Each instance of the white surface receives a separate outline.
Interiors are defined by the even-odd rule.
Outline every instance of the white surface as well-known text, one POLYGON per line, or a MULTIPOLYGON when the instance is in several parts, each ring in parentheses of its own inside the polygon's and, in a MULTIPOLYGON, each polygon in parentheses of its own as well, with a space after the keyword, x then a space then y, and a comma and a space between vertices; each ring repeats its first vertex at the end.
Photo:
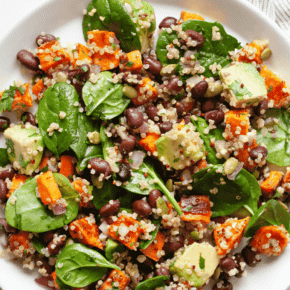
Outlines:
MULTIPOLYGON (((82 9, 86 7, 88 0, 7 0, 0 0, 0 53, 1 57, 0 74, 0 89, 4 89, 16 79, 25 80, 25 76, 19 72, 21 67, 16 62, 16 53, 22 49, 35 48, 35 37, 42 31, 53 34, 61 38, 61 42, 64 46, 68 42, 84 42, 81 29, 82 9), (26 17, 27 13, 31 16, 26 17)), ((290 83, 290 76, 288 68, 288 64, 290 45, 289 41, 277 27, 269 21, 258 11, 245 6, 241 1, 225 0, 182 0, 178 1, 170 0, 151 0, 156 12, 158 24, 165 17, 169 15, 178 17, 180 11, 185 7, 198 10, 210 21, 215 19, 221 22, 229 33, 234 34, 243 43, 258 38, 262 39, 269 38, 274 54, 270 64, 275 64, 275 70, 283 75, 284 79, 290 83)), ((289 275, 290 261, 290 249, 288 248, 284 254, 277 258, 268 260, 255 268, 249 268, 247 277, 237 280, 234 286, 234 290, 286 290, 290 283, 289 275)), ((5 290, 27 289, 32 290, 39 290, 44 288, 34 284, 30 270, 24 270, 13 262, 0 259, 0 286, 5 290)))

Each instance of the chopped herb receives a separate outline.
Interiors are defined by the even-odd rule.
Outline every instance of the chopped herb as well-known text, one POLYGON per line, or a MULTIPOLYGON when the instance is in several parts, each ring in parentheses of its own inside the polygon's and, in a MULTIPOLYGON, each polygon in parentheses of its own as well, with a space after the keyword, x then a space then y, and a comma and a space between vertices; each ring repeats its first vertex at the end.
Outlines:
POLYGON ((132 67, 134 64, 134 62, 130 61, 128 61, 126 65, 128 67, 132 67))
POLYGON ((272 91, 273 90, 273 86, 271 84, 268 89, 268 93, 272 91))
POLYGON ((120 290, 120 288, 114 285, 114 282, 112 282, 112 288, 113 286, 112 290, 120 290))
POLYGON ((0 223, 0 230, 3 230, 3 227, 0 223))
POLYGON ((6 124, 2 125, 2 129, 6 129, 8 126, 9 125, 6 124))
POLYGON ((174 162, 178 162, 180 159, 181 158, 176 158, 172 161, 174 162))
POLYGON ((10 149, 10 152, 9 152, 12 157, 14 158, 16 157, 15 155, 14 144, 12 140, 10 139, 6 139, 7 150, 8 149, 10 149))
POLYGON ((130 247, 131 247, 135 244, 134 243, 135 242, 130 243, 130 247))
POLYGON ((54 58, 53 61, 57 61, 61 60, 61 57, 58 57, 58 56, 54 58))
POLYGON ((41 171, 42 172, 47 172, 48 170, 48 166, 46 166, 42 168, 41 171))
POLYGON ((112 43, 112 46, 113 50, 117 50, 115 49, 117 48, 115 43, 112 43))
POLYGON ((68 175, 68 179, 73 180, 73 175, 68 175))
POLYGON ((73 49, 72 52, 73 53, 77 52, 77 49, 73 49))
POLYGON ((5 90, 3 94, 2 95, 0 103, 0 113, 1 113, 6 110, 11 111, 12 107, 12 106, 16 92, 16 90, 18 90, 20 94, 24 95, 25 91, 23 87, 11 86, 10 85, 9 89, 5 90))
POLYGON ((200 253, 199 264, 199 268, 202 270, 206 269, 205 268, 205 260, 200 253))
POLYGON ((236 80, 228 86, 232 91, 235 96, 236 96, 238 100, 243 99, 245 95, 252 96, 252 93, 248 90, 246 86, 241 87, 241 85, 242 83, 236 80))
POLYGON ((19 156, 19 162, 21 167, 24 168, 30 163, 28 160, 28 162, 24 160, 23 156, 22 155, 21 153, 19 156))
POLYGON ((128 161, 132 164, 133 164, 133 160, 132 159, 128 159, 128 161))
POLYGON ((116 232, 116 235, 118 238, 119 234, 119 227, 116 232))
POLYGON ((56 37, 57 40, 60 40, 60 37, 56 37))
POLYGON ((193 208, 193 206, 190 206, 186 207, 184 211, 187 212, 193 208))
POLYGON ((88 67, 86 66, 82 66, 81 68, 83 72, 87 72, 88 71, 88 67))

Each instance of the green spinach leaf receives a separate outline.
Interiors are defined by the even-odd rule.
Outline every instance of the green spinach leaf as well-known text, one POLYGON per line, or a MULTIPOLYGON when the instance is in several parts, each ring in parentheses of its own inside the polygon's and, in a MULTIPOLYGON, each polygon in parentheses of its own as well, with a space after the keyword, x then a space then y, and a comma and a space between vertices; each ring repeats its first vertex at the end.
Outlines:
POLYGON ((74 220, 78 213, 78 203, 74 200, 80 195, 72 186, 68 179, 60 173, 54 173, 54 178, 58 185, 63 197, 68 204, 65 214, 57 216, 42 203, 40 198, 36 197, 36 193, 35 190, 37 186, 36 178, 34 178, 24 184, 11 195, 7 202, 5 213, 6 219, 9 225, 24 231, 37 232, 39 233, 60 228, 74 220), (14 205, 12 200, 15 200, 14 205))
POLYGON ((87 115, 91 116, 92 118, 105 120, 109 120, 114 118, 122 113, 130 103, 130 100, 125 97, 123 93, 123 86, 118 83, 116 84, 112 82, 112 73, 107 71, 99 74, 100 77, 96 83, 93 83, 88 80, 83 87, 82 92, 83 99, 87 109, 87 115))
POLYGON ((167 276, 155 276, 157 277, 150 278, 145 280, 141 282, 136 286, 135 290, 150 290, 165 286, 165 281, 169 279, 169 277, 167 276))
POLYGON ((208 134, 205 134, 204 131, 207 127, 208 129, 208 124, 206 120, 198 116, 196 122, 191 116, 191 121, 196 128, 196 129, 200 134, 201 139, 204 141, 204 145, 206 149, 207 154, 208 153, 206 157, 209 163, 214 165, 224 163, 224 158, 220 159, 216 157, 216 150, 210 145, 210 141, 213 137, 216 140, 224 140, 223 135, 222 136, 223 131, 219 126, 215 129, 210 130, 208 134))
POLYGON ((114 253, 124 252, 125 250, 125 249, 124 245, 116 242, 116 241, 109 239, 108 239, 106 243, 105 254, 106 257, 108 261, 114 263, 114 261, 113 257, 114 253))
POLYGON ((65 284, 70 286, 79 288, 84 287, 100 279, 106 273, 108 268, 120 270, 120 268, 106 260, 100 253, 81 244, 76 243, 68 246, 64 248, 57 260, 55 268, 58 278, 65 284))
POLYGON ((156 229, 149 234, 152 236, 151 240, 139 240, 139 248, 142 249, 146 249, 154 240, 155 239, 161 224, 161 220, 154 220, 153 219, 152 224, 156 225, 156 229))
POLYGON ((260 207, 252 217, 246 229, 244 237, 252 237, 258 229, 264 226, 274 225, 278 225, 279 226, 283 224, 290 235, 290 217, 289 213, 275 200, 273 199, 271 200, 270 200, 260 207))
MULTIPOLYGON (((201 66, 205 68, 204 76, 208 77, 217 76, 219 72, 214 73, 209 69, 210 65, 216 63, 223 67, 227 66, 232 62, 229 58, 229 52, 241 47, 237 39, 230 35, 226 33, 225 29, 220 23, 216 22, 209 22, 197 20, 188 20, 182 24, 182 30, 185 31, 189 29, 193 30, 202 34, 205 39, 203 46, 199 49, 195 55, 201 66), (221 35, 221 40, 212 40, 212 33, 213 27, 218 27, 221 35)), ((158 58, 164 66, 172 63, 177 64, 183 55, 183 51, 176 45, 175 46, 180 52, 179 59, 175 59, 169 60, 166 56, 168 52, 166 46, 170 44, 173 44, 173 40, 179 37, 175 31, 169 33, 165 29, 160 35, 157 42, 156 49, 158 58)))
POLYGON ((116 199, 117 195, 117 190, 118 188, 109 181, 105 180, 104 179, 103 186, 103 187, 99 189, 96 187, 93 188, 93 192, 92 193, 94 197, 93 199, 93 203, 95 206, 97 210, 99 210, 107 203, 111 200, 112 200, 116 199))
POLYGON ((205 260, 202 256, 202 254, 200 254, 199 261, 199 268, 202 270, 206 269, 205 268, 205 260))
POLYGON ((256 179, 249 172, 244 169, 240 171, 234 180, 229 180, 226 176, 218 172, 222 172, 223 166, 221 165, 216 165, 211 167, 204 169, 193 175, 194 184, 192 184, 193 188, 189 193, 190 194, 194 193, 196 195, 201 194, 208 195, 213 203, 212 212, 213 212, 212 217, 227 215, 232 213, 244 205, 252 215, 257 209, 257 204, 261 191, 260 187, 256 179))
MULTIPOLYGON (((0 148, 0 167, 4 167, 9 164, 10 164, 10 162, 7 151, 7 148, 0 148)), ((12 140, 8 139, 6 140, 10 140, 10 141, 12 140)))
POLYGON ((105 161, 107 156, 108 158, 107 148, 112 147, 114 147, 114 143, 113 142, 105 133, 105 129, 106 129, 104 125, 102 124, 100 128, 100 137, 102 145, 103 157, 103 158, 105 161))
POLYGON ((10 153, 11 157, 15 158, 16 157, 15 153, 14 144, 12 140, 10 139, 6 139, 7 150, 10 150, 10 153))
POLYGON ((70 146, 70 147, 75 153, 78 159, 78 167, 80 170, 84 170, 87 166, 89 160, 96 157, 102 157, 102 152, 101 145, 99 144, 90 144, 87 136, 88 132, 99 131, 99 128, 96 126, 94 124, 85 114, 81 113, 79 113, 78 117, 78 121, 77 134, 74 138, 73 142, 70 146))
POLYGON ((279 166, 289 166, 290 164, 290 114, 288 110, 282 109, 269 109, 266 114, 267 119, 271 117, 278 119, 279 123, 274 125, 273 130, 273 134, 269 130, 266 136, 262 136, 263 129, 257 130, 257 142, 260 146, 263 142, 266 146, 268 151, 267 160, 268 161, 279 166))
POLYGON ((38 123, 40 132, 43 137, 46 147, 58 157, 59 157, 62 152, 68 150, 73 140, 77 133, 78 121, 78 107, 73 104, 78 103, 79 98, 75 89, 72 85, 65 83, 59 82, 47 89, 39 103, 37 114, 38 123), (58 130, 53 131, 52 136, 49 136, 49 132, 46 131, 52 123, 57 123, 62 130, 60 133, 58 130), (61 111, 66 113, 65 119, 60 119, 59 115, 61 111))
POLYGON ((44 244, 42 240, 41 242, 41 239, 35 236, 31 239, 31 242, 39 254, 44 255, 42 251, 42 249, 45 249, 46 247, 45 242, 44 244))

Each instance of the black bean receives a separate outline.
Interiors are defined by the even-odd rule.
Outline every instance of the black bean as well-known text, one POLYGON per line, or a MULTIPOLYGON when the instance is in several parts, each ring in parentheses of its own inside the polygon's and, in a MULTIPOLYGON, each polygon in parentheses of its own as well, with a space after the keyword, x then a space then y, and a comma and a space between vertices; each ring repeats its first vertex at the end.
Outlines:
POLYGON ((165 133, 171 130, 172 128, 172 123, 169 121, 165 121, 167 122, 159 123, 158 124, 159 128, 161 132, 161 133, 165 133))
POLYGON ((190 115, 188 115, 184 116, 184 117, 177 120, 177 123, 181 123, 183 120, 185 124, 186 124, 190 123, 190 115))
POLYGON ((61 236, 54 244, 54 239, 49 243, 47 247, 48 251, 51 254, 49 255, 55 256, 57 255, 61 248, 65 243, 66 242, 66 238, 65 236, 61 236))
POLYGON ((261 261, 261 260, 256 258, 256 257, 258 253, 252 250, 250 246, 246 246, 242 251, 242 256, 244 257, 245 261, 246 262, 248 266, 253 267, 257 265, 257 263, 261 261))
POLYGON ((0 131, 2 132, 6 130, 10 125, 10 119, 5 117, 2 117, 1 115, 0 120, 0 131))
POLYGON ((173 25, 176 25, 177 23, 177 19, 173 17, 167 17, 163 19, 159 25, 159 29, 166 28, 170 28, 172 24, 173 25))
POLYGON ((7 186, 5 181, 2 179, 0 179, 0 203, 1 203, 5 202, 7 197, 6 196, 6 195, 8 192, 7 186))
POLYGON ((144 280, 146 280, 154 277, 154 272, 151 272, 145 276, 144 280))
POLYGON ((140 127, 143 123, 144 121, 143 117, 143 113, 139 111, 138 111, 134 108, 130 108, 126 110, 127 122, 130 127, 135 129, 140 127))
POLYGON ((39 70, 39 61, 37 57, 36 57, 30 52, 26 50, 22 50, 18 52, 17 56, 17 60, 23 65, 27 68, 31 70, 35 71, 39 70))
MULTIPOLYGON (((161 268, 156 269, 155 274, 156 272, 156 276, 166 276, 170 277, 170 272, 169 271, 168 269, 164 267, 159 267, 161 268)), ((168 286, 170 282, 170 278, 164 282, 167 284, 168 286)))
POLYGON ((153 105, 150 105, 146 107, 145 111, 148 116, 148 118, 154 121, 155 121, 154 118, 157 117, 157 113, 158 111, 157 107, 153 105))
POLYGON ((152 212, 152 208, 151 207, 146 201, 142 200, 138 200, 133 202, 132 207, 133 211, 137 213, 140 216, 146 218, 148 218, 152 212))
POLYGON ((155 75, 159 75, 162 68, 162 66, 161 62, 157 60, 150 57, 145 57, 147 58, 144 58, 143 62, 143 66, 146 65, 150 66, 147 68, 146 69, 151 73, 155 75))
POLYGON ((162 197, 161 191, 157 189, 153 189, 155 190, 151 190, 148 197, 148 201, 150 206, 154 208, 156 208, 156 202, 159 197, 162 197))
POLYGON ((136 137, 132 135, 128 135, 128 137, 127 138, 122 140, 120 145, 119 148, 121 154, 124 155, 128 154, 128 153, 132 152, 136 144, 136 137))
POLYGON ((227 217, 225 216, 221 216, 219 217, 215 217, 211 219, 216 223, 222 224, 225 223, 226 219, 227 221, 227 217))
POLYGON ((77 69, 68 71, 68 78, 70 78, 70 79, 77 76, 83 81, 85 80, 89 77, 90 71, 90 66, 86 64, 83 65, 82 65, 77 69))
POLYGON ((186 108, 185 104, 181 102, 177 102, 176 105, 176 109, 178 117, 181 117, 185 115, 186 113, 186 108))
POLYGON ((238 272, 235 276, 239 278, 241 278, 244 271, 244 268, 243 263, 245 263, 245 259, 243 258, 242 254, 238 253, 234 255, 236 264, 236 269, 237 267, 238 272))
POLYGON ((9 178, 11 181, 12 179, 15 174, 15 172, 12 166, 10 165, 7 166, 1 169, 0 174, 0 179, 6 180, 4 179, 9 178))
POLYGON ((49 244, 50 240, 51 242, 54 237, 54 233, 53 231, 49 231, 44 233, 43 232, 42 238, 45 243, 45 244, 49 244))
POLYGON ((217 125, 223 122, 224 120, 224 112, 221 110, 215 110, 207 112, 206 112, 204 116, 207 121, 212 120, 213 120, 215 125, 217 125))
POLYGON ((36 126, 36 119, 34 115, 32 113, 28 112, 24 112, 21 116, 21 120, 24 124, 29 123, 34 126, 36 126))
POLYGON ((198 83, 192 88, 191 93, 193 98, 197 98, 204 97, 205 94, 208 88, 208 83, 206 81, 202 81, 198 83))
POLYGON ((259 103, 255 108, 254 106, 254 110, 256 114, 257 115, 261 115, 265 114, 268 109, 268 100, 265 99, 259 103))
POLYGON ((110 217, 106 217, 108 218, 104 218, 106 223, 110 225, 114 223, 113 219, 110 217))
POLYGON ((185 31, 189 38, 190 37, 193 41, 194 39, 197 43, 196 49, 197 48, 203 47, 201 46, 203 45, 205 40, 203 36, 199 33, 193 30, 189 30, 191 29, 185 31))
POLYGON ((166 86, 166 87, 169 91, 169 93, 174 94, 176 94, 180 92, 183 88, 183 84, 179 77, 177 76, 172 77, 171 79, 166 86))
POLYGON ((179 249, 184 246, 184 238, 181 236, 174 237, 170 236, 168 241, 165 244, 163 250, 167 253, 173 253, 177 251, 179 249))
POLYGON ((202 112, 207 113, 205 112, 213 111, 215 109, 216 101, 212 99, 210 99, 206 100, 202 105, 201 108, 202 112))
POLYGON ((266 148, 262 146, 259 146, 252 148, 249 154, 250 158, 253 160, 258 159, 256 158, 260 158, 262 159, 267 157, 268 152, 267 148, 266 148), (258 155, 262 155, 261 157, 258 155))
POLYGON ((233 259, 229 257, 226 257, 222 259, 221 258, 220 265, 223 270, 228 272, 236 267, 236 264, 234 260, 233 259))
POLYGON ((88 168, 93 169, 97 175, 104 174, 104 178, 105 178, 111 174, 111 168, 108 162, 103 160, 104 159, 98 158, 92 158, 88 163, 88 168))
POLYGON ((15 233, 17 230, 9 225, 6 220, 5 218, 0 218, 0 226, 1 224, 6 233, 15 233))
POLYGON ((46 34, 44 35, 38 35, 36 39, 36 43, 39 47, 40 46, 44 44, 53 40, 56 40, 56 37, 50 34, 46 34))
POLYGON ((119 200, 112 200, 106 204, 100 209, 99 213, 101 217, 106 218, 114 215, 118 212, 120 208, 120 204, 119 200))
POLYGON ((44 258, 41 257, 38 257, 36 260, 37 266, 38 264, 40 269, 45 269, 47 274, 51 274, 53 272, 53 268, 50 264, 49 266, 48 260, 47 262, 44 258))
POLYGON ((129 164, 125 163, 121 163, 119 167, 119 172, 117 173, 118 179, 122 181, 126 181, 130 179, 131 175, 131 168, 129 164))
POLYGON ((221 286, 220 283, 217 283, 217 284, 213 286, 212 290, 233 290, 233 285, 228 281, 223 281, 221 286))

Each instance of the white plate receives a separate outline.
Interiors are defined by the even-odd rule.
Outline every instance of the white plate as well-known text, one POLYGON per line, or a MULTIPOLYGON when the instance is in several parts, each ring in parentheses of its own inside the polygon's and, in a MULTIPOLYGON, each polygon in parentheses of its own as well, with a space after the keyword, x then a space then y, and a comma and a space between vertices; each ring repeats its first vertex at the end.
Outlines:
MULTIPOLYGON (((290 42, 276 24, 268 19, 258 10, 244 1, 240 0, 179 0, 177 4, 175 0, 149 0, 155 10, 158 24, 165 16, 172 16, 179 17, 180 10, 187 8, 199 11, 210 21, 216 20, 222 23, 228 32, 234 35, 244 44, 255 39, 269 39, 273 52, 273 56, 269 64, 276 72, 280 73, 286 81, 290 84, 290 76, 288 68, 288 63, 290 47, 290 42)), ((69 43, 84 42, 81 27, 83 9, 87 7, 88 0, 41 0, 45 3, 32 11, 11 29, 9 25, 0 29, 6 29, 5 36, 0 43, 1 62, 0 71, 0 90, 5 89, 17 79, 25 81, 26 77, 21 72, 21 67, 16 61, 16 53, 22 49, 35 48, 35 37, 43 31, 59 37, 63 46, 69 43)), ((290 266, 290 247, 280 257, 266 260, 255 268, 247 267, 248 273, 246 277, 235 280, 234 290, 290 290, 289 270, 290 266)), ((43 289, 33 281, 37 273, 32 274, 31 270, 23 270, 21 265, 0 258, 0 286, 4 290, 13 290, 20 289, 38 290, 43 289)), ((20 0, 14 0, 15 4, 20 0)))

